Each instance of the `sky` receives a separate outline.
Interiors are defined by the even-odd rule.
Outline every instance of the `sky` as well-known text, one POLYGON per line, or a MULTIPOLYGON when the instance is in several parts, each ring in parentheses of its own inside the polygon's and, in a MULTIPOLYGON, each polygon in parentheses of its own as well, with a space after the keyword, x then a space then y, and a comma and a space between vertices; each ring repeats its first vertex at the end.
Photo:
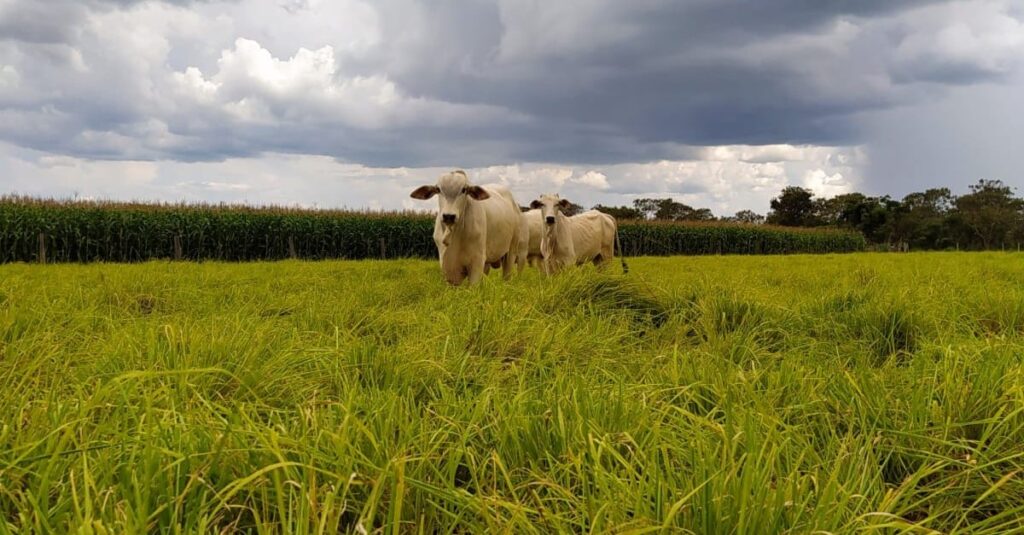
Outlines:
POLYGON ((579 204, 629 204, 638 197, 669 197, 725 216, 746 208, 765 214, 771 198, 787 185, 805 186, 823 197, 853 191, 896 196, 944 185, 959 193, 982 177, 1024 188, 1021 166, 1024 118, 1024 0, 630 0, 457 0, 0 0, 0 193, 100 199, 235 202, 332 208, 431 209, 433 204, 411 200, 408 193, 453 168, 465 168, 474 184, 505 183, 523 206, 541 193, 557 192, 579 204))

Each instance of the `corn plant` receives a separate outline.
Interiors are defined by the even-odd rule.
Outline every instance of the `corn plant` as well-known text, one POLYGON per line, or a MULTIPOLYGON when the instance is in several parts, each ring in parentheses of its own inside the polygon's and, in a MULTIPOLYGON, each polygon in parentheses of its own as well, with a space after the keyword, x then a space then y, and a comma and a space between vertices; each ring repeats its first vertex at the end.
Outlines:
MULTIPOLYGON (((432 238, 433 217, 422 212, 388 212, 298 209, 276 206, 258 207, 231 205, 88 202, 3 196, 0 200, 0 262, 37 262, 44 253, 49 262, 134 262, 157 259, 244 261, 295 258, 309 259, 430 258, 437 254, 432 238)), ((731 224, 697 224, 623 221, 619 228, 622 250, 627 256, 662 255, 826 253, 864 250, 865 242, 860 234, 828 229, 818 230, 731 224)))

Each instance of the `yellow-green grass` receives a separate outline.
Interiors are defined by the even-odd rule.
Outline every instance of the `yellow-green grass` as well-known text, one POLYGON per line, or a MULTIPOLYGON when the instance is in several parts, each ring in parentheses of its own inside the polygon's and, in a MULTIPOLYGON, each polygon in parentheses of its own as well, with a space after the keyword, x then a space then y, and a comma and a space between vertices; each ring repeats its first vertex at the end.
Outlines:
POLYGON ((480 287, 451 289, 442 282, 436 261, 347 261, 234 264, 174 263, 0 266, 0 532, 485 533, 694 533, 1024 532, 1024 254, 913 253, 769 257, 636 258, 627 276, 586 269, 549 280, 532 271, 506 284, 494 272, 480 287))

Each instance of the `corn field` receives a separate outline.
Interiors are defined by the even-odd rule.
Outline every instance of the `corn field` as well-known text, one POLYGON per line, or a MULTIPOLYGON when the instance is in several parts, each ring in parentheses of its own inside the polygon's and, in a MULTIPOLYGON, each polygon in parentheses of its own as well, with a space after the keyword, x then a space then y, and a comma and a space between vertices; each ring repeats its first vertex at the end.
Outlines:
MULTIPOLYGON (((377 212, 191 204, 153 204, 55 200, 8 196, 0 198, 0 262, 134 262, 159 259, 244 261, 295 258, 303 259, 430 258, 437 254, 432 238, 433 216, 414 212, 377 212)), ((862 235, 834 230, 816 230, 725 224, 690 224, 623 221, 619 228, 622 251, 627 255, 828 253, 864 250, 865 242, 862 235)))
POLYGON ((865 250, 866 242, 862 234, 832 229, 813 229, 725 223, 693 223, 638 221, 624 221, 619 224, 619 235, 623 253, 628 256, 653 256, 721 254, 775 254, 851 252, 865 250))

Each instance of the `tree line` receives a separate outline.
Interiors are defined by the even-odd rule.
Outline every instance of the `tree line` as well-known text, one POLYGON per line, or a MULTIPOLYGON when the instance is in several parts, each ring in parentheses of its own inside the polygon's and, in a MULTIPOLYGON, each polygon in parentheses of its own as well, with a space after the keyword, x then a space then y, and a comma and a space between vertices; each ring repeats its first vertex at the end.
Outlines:
MULTIPOLYGON (((896 249, 960 249, 973 250, 1019 248, 1024 242, 1024 200, 1015 196, 1012 188, 998 180, 978 180, 965 195, 954 195, 949 188, 934 188, 908 194, 901 199, 895 199, 887 195, 871 196, 855 192, 829 197, 817 197, 808 189, 796 186, 785 187, 770 203, 770 209, 765 216, 750 210, 740 211, 731 216, 717 217, 708 208, 698 208, 667 198, 643 198, 634 200, 632 206, 593 206, 619 219, 709 222, 714 221, 794 227, 828 227, 861 232, 869 244, 896 249)), ((583 209, 575 204, 574 210, 583 209)))

